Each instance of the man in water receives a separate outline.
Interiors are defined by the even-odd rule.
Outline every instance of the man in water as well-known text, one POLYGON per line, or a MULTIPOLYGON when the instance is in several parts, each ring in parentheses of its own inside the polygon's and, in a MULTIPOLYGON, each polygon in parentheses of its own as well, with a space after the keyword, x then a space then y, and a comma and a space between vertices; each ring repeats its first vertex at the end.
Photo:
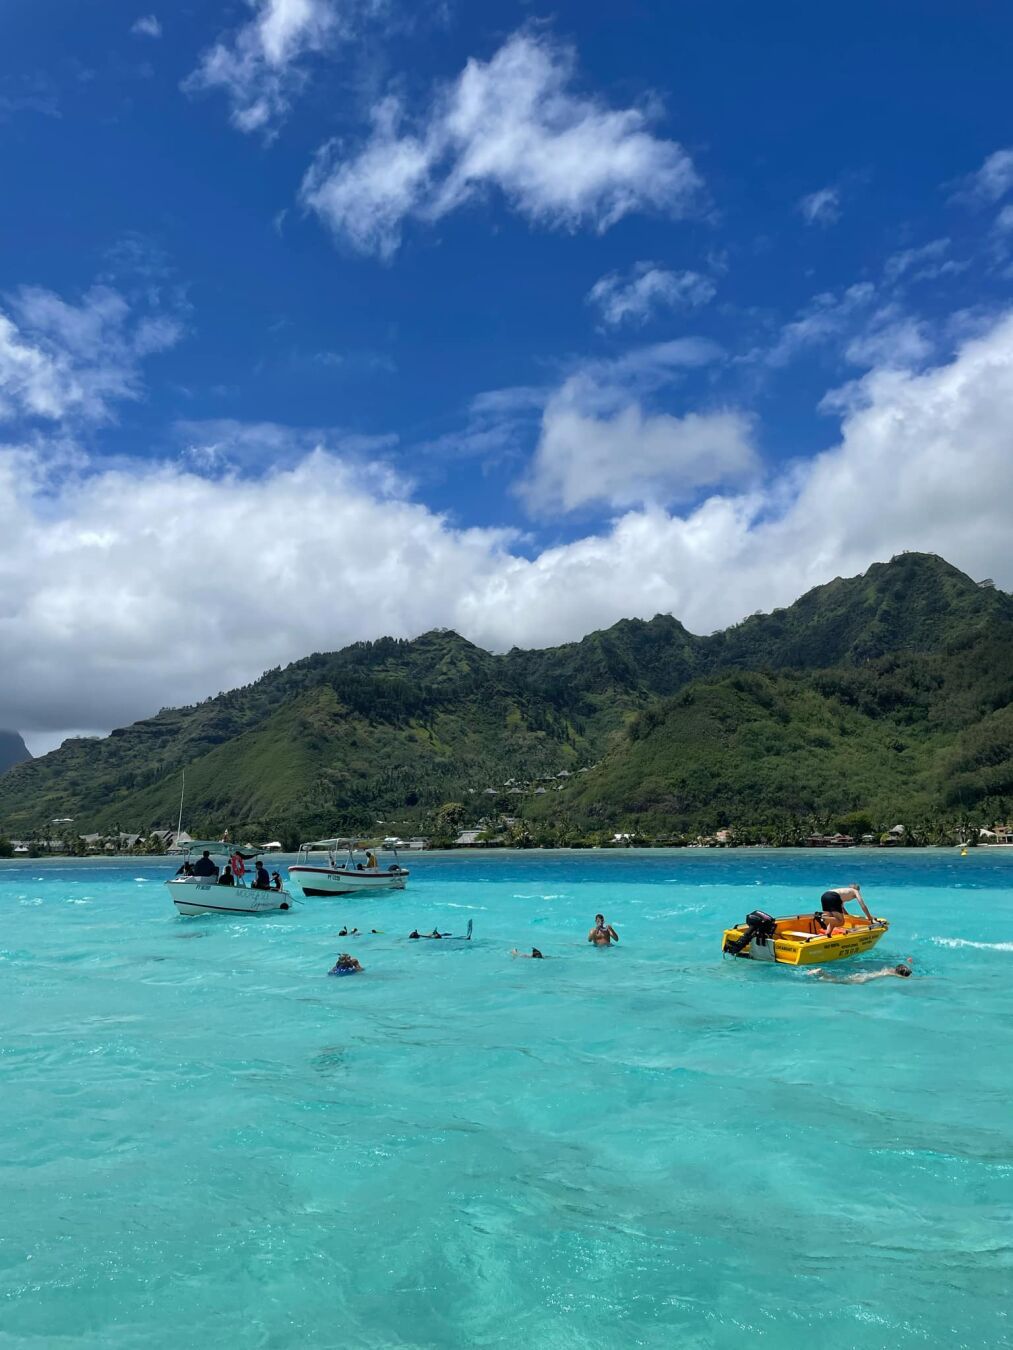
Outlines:
POLYGON ((882 978, 895 977, 907 978, 911 976, 912 972, 909 964, 902 963, 895 966, 872 972, 864 972, 846 976, 837 976, 818 969, 805 972, 811 975, 817 975, 830 982, 847 983, 863 983, 882 978))
POLYGON ((596 914, 594 926, 589 932, 587 941, 597 946, 609 946, 613 942, 619 943, 618 935, 612 925, 606 922, 602 914, 596 914))
POLYGON ((511 952, 512 957, 524 959, 544 959, 543 955, 537 947, 533 947, 530 953, 523 953, 514 948, 511 952))
POLYGON ((859 885, 855 884, 847 886, 831 888, 821 895, 821 910, 820 921, 825 930, 825 936, 832 937, 836 931, 846 931, 846 913, 844 906, 848 901, 857 900, 867 915, 869 913, 862 898, 859 885))

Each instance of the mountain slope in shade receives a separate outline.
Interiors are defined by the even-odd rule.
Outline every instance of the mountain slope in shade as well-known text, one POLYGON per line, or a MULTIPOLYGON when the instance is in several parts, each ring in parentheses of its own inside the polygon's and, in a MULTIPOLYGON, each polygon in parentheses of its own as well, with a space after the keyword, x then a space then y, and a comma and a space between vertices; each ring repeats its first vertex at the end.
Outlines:
POLYGON ((0 775, 15 766, 32 758, 20 734, 14 731, 0 730, 0 775))
MULTIPOLYGON (((259 821, 274 834, 369 828, 389 818, 419 824, 444 800, 464 800, 470 815, 483 815, 485 789, 603 762, 550 802, 511 799, 511 812, 567 813, 602 822, 629 816, 698 818, 727 793, 746 811, 765 807, 789 731, 814 728, 785 774, 807 775, 799 803, 812 810, 841 800, 841 776, 850 781, 847 801, 895 800, 903 785, 909 799, 942 807, 951 792, 942 764, 961 779, 966 800, 995 792, 1004 775, 1002 710, 1009 701, 1005 643, 1013 640, 1013 600, 930 555, 908 554, 809 592, 793 605, 707 637, 693 636, 672 616, 626 621, 561 647, 492 655, 450 631, 430 632, 410 642, 386 638, 307 658, 198 705, 165 711, 100 739, 72 740, 43 758, 18 766, 0 780, 0 832, 22 833, 58 816, 72 816, 79 829, 141 829, 172 824, 178 808, 181 770, 187 768, 187 821, 202 830, 259 821), (918 728, 910 759, 918 772, 898 774, 883 745, 906 738, 895 731, 906 719, 918 728), (782 683, 733 686, 727 675, 746 672, 784 672, 782 683), (865 747, 861 768, 833 756, 836 737, 865 747), (740 761, 761 757, 765 774, 742 777, 740 761), (743 728, 757 719, 769 721, 768 734, 751 738, 743 728), (691 791, 677 776, 692 763, 700 767, 691 791), (826 744, 820 724, 838 727, 826 744), (686 710, 712 707, 708 719, 686 710), (658 780, 649 794, 636 781, 658 780)), ((775 786, 778 802, 794 801, 789 788, 775 786)))

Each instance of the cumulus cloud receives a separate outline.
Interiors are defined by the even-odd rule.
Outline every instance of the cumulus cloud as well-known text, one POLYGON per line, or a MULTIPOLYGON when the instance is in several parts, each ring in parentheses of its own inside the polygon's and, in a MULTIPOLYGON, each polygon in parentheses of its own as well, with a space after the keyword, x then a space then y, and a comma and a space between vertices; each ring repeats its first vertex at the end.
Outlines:
POLYGON ((711 631, 758 609, 788 603, 804 590, 906 548, 936 551, 971 573, 1013 587, 1013 542, 1006 496, 993 490, 1009 471, 1009 409, 1013 404, 1013 315, 1012 311, 963 344, 952 359, 921 373, 877 367, 861 381, 844 414, 838 442, 816 458, 743 490, 716 495, 681 516, 654 505, 628 511, 602 532, 526 556, 506 531, 463 530, 409 497, 392 477, 363 478, 360 464, 323 446, 263 472, 215 479, 174 462, 102 469, 68 458, 57 471, 39 449, 0 449, 0 643, 0 723, 44 734, 68 727, 106 727, 249 680, 270 665, 383 632, 407 636, 442 623, 493 649, 559 642, 624 617, 672 611, 697 632, 711 631))
POLYGON ((840 194, 838 189, 831 187, 825 187, 800 198, 797 207, 807 224, 827 226, 834 224, 839 220, 841 213, 840 194))
POLYGON ((135 35, 155 39, 161 38, 162 32, 161 23, 154 14, 138 17, 131 27, 131 33, 135 35))
POLYGON ((0 311, 0 422, 21 417, 54 421, 74 418, 103 423, 112 417, 111 404, 117 400, 138 398, 142 391, 140 364, 143 358, 176 344, 183 332, 177 316, 150 307, 136 312, 121 292, 107 285, 95 285, 85 293, 79 305, 72 304, 48 289, 26 286, 7 299, 7 312, 0 311))
POLYGON ((386 97, 374 108, 370 139, 351 156, 336 142, 322 148, 304 179, 301 198, 342 241, 361 252, 389 257, 399 248, 404 222, 412 218, 432 223, 494 189, 530 223, 572 230, 585 226, 601 232, 632 211, 653 210, 679 217, 692 211, 698 201, 701 183, 688 155, 676 142, 659 138, 650 129, 649 112, 640 108, 613 109, 575 89, 575 56, 571 49, 528 31, 513 35, 488 62, 472 59, 451 86, 438 91, 426 113, 413 121, 398 98, 386 97))
POLYGON ((567 512, 599 502, 615 509, 652 501, 685 500, 701 487, 740 481, 756 467, 748 419, 733 410, 680 416, 647 413, 634 402, 609 415, 595 416, 582 410, 580 390, 568 384, 546 407, 532 474, 523 492, 530 506, 541 515, 560 510, 567 512))
POLYGON ((346 34, 352 5, 340 14, 334 0, 247 0, 254 10, 253 16, 232 33, 223 36, 202 54, 198 66, 183 83, 184 91, 194 93, 221 90, 229 100, 231 123, 244 132, 270 132, 288 113, 292 99, 306 82, 306 58, 325 50, 334 39, 346 34))
POLYGON ((591 289, 587 297, 588 303, 597 308, 604 323, 612 327, 623 324, 642 325, 659 310, 697 307, 710 302, 717 290, 711 279, 691 270, 675 272, 649 262, 638 262, 626 275, 614 271, 599 279, 591 289))

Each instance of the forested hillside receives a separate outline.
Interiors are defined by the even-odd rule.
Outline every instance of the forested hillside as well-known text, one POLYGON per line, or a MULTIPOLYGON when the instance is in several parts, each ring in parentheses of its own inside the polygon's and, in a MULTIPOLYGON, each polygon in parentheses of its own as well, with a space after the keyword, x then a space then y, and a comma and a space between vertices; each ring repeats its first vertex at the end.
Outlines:
POLYGON ((875 816, 1000 808, 1012 784, 1013 600, 930 555, 908 554, 811 591, 793 605, 704 638, 690 634, 672 616, 627 621, 562 647, 491 655, 452 632, 432 632, 412 641, 386 639, 312 656, 193 707, 167 710, 104 738, 75 740, 0 777, 0 833, 24 835, 58 817, 73 816, 76 830, 147 829, 175 823, 182 768, 187 768, 186 818, 193 829, 256 826, 275 835, 366 829, 381 820, 401 828, 425 828, 442 802, 461 800, 471 818, 494 810, 585 827, 638 823, 659 830, 703 827, 728 821, 864 811, 875 816), (564 790, 535 795, 533 783, 565 770, 573 774, 564 790), (511 778, 529 787, 492 802, 511 778))

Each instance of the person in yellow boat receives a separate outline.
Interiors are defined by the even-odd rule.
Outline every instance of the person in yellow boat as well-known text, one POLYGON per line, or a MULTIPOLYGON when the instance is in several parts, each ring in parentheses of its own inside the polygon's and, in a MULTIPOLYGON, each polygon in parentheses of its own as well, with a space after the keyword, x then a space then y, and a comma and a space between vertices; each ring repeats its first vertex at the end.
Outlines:
POLYGON ((821 910, 820 921, 825 930, 826 937, 832 937, 838 931, 845 931, 846 912, 844 906, 848 901, 856 900, 868 914, 858 883, 849 886, 836 887, 825 891, 821 897, 821 910))

